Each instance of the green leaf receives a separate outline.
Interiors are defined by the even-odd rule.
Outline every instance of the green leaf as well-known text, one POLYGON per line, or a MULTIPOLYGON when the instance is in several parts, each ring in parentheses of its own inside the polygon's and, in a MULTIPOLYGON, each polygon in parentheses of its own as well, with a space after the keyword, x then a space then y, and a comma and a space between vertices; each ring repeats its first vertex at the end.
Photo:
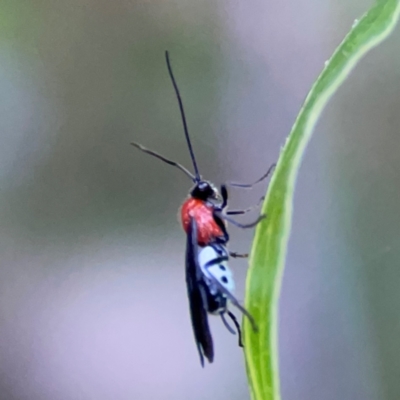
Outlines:
POLYGON ((315 125, 328 101, 343 82, 358 62, 367 52, 385 39, 394 29, 400 14, 400 0, 379 0, 359 21, 356 20, 351 30, 326 64, 324 69, 312 87, 302 107, 280 156, 267 193, 262 212, 267 214, 267 219, 259 224, 256 231, 250 258, 246 287, 246 307, 258 323, 258 332, 253 332, 248 320, 244 318, 244 345, 248 378, 253 400, 280 400, 278 360, 278 303, 291 223, 293 195, 296 178, 301 160, 307 144, 311 137, 315 125))

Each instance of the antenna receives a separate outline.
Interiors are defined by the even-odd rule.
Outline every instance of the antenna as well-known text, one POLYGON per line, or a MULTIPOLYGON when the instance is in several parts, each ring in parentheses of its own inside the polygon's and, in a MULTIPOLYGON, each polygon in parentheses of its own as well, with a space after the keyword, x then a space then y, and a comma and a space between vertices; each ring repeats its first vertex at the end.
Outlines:
POLYGON ((168 164, 176 167, 186 174, 187 176, 195 182, 197 182, 197 178, 188 170, 182 165, 172 160, 168 159, 160 154, 151 150, 146 148, 140 144, 135 142, 131 142, 130 144, 145 153, 155 157, 168 164))
POLYGON ((168 70, 171 80, 172 81, 178 102, 182 120, 185 135, 190 155, 193 165, 195 173, 195 181, 198 182, 201 180, 193 150, 188 131, 188 129, 185 115, 182 101, 178 87, 173 74, 172 68, 170 63, 168 50, 165 54, 168 70))

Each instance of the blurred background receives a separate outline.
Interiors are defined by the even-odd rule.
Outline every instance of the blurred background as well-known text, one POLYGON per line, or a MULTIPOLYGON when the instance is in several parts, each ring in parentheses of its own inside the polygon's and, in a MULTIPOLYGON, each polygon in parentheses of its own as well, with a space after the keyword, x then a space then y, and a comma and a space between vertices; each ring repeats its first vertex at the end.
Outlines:
MULTIPOLYGON (((216 349, 215 363, 201 369, 190 325, 184 278, 184 236, 177 221, 177 210, 192 185, 183 174, 132 148, 128 143, 133 139, 191 167, 176 101, 164 60, 164 51, 168 48, 184 102, 194 147, 203 176, 218 184, 227 180, 254 181, 276 160, 307 92, 330 55, 356 19, 373 3, 361 0, 211 1, 58 0, 0 1, 0 254, 0 399, 8 400, 249 399, 242 351, 218 318, 210 318, 216 349)), ((324 111, 304 159, 296 188, 293 225, 280 305, 280 361, 283 400, 400 399, 400 243, 399 180, 400 166, 400 55, 400 29, 362 61, 324 111)), ((232 208, 253 205, 265 191, 265 183, 250 191, 231 191, 232 208)), ((231 249, 247 252, 253 233, 231 228, 231 249)), ((243 300, 246 260, 232 261, 239 299, 243 300)))

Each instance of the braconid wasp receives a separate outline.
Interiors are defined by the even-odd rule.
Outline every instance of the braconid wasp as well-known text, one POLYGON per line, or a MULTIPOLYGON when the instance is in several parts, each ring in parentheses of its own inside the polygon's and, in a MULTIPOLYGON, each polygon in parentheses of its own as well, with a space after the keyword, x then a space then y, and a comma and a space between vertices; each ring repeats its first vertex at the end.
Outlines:
POLYGON ((257 225, 266 215, 260 215, 254 222, 247 224, 242 224, 231 218, 230 215, 240 215, 250 211, 253 207, 243 210, 227 210, 228 200, 227 186, 242 188, 250 188, 268 177, 276 164, 271 165, 268 170, 260 179, 250 184, 233 183, 221 184, 220 191, 210 182, 202 179, 198 168, 189 134, 181 96, 171 66, 168 52, 165 52, 167 66, 177 99, 183 124, 184 132, 194 170, 194 175, 182 165, 146 148, 135 142, 130 143, 136 148, 163 161, 181 170, 193 181, 194 185, 182 206, 180 212, 182 226, 187 235, 186 256, 186 279, 193 332, 200 357, 201 365, 204 366, 204 356, 211 363, 214 357, 213 342, 208 322, 208 314, 220 315, 225 326, 232 334, 236 333, 228 323, 225 314, 230 317, 236 328, 239 338, 239 346, 242 346, 240 326, 235 316, 228 309, 228 300, 248 318, 254 331, 258 328, 253 318, 249 313, 238 301, 233 294, 234 284, 232 274, 228 266, 229 256, 236 257, 244 257, 248 255, 228 251, 226 246, 229 240, 226 224, 228 222, 240 228, 251 228, 257 225))

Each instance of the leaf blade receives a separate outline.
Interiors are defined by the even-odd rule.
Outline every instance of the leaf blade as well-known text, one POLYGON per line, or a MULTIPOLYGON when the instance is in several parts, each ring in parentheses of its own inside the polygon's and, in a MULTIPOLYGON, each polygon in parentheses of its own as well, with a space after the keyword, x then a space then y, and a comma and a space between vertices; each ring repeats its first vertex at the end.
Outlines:
POLYGON ((336 50, 313 85, 298 115, 281 154, 261 211, 269 217, 257 227, 249 262, 249 270, 246 283, 246 307, 259 323, 259 333, 253 333, 248 321, 244 320, 244 340, 247 372, 252 399, 257 400, 280 400, 278 353, 278 302, 291 224, 292 201, 297 173, 306 147, 317 121, 327 103, 359 61, 366 53, 384 40, 392 31, 396 25, 400 14, 400 0, 378 0, 374 6, 356 23, 336 50))

